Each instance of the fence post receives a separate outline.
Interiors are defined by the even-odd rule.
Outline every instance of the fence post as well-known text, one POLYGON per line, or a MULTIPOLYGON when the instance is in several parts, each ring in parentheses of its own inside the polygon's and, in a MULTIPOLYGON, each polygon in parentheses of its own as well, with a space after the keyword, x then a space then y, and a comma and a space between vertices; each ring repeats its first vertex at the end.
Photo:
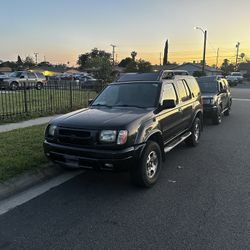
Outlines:
POLYGON ((73 107, 73 102, 72 89, 72 81, 70 81, 70 108, 72 111, 73 107))
POLYGON ((27 96, 26 87, 26 82, 24 82, 24 105, 26 115, 28 112, 27 96))

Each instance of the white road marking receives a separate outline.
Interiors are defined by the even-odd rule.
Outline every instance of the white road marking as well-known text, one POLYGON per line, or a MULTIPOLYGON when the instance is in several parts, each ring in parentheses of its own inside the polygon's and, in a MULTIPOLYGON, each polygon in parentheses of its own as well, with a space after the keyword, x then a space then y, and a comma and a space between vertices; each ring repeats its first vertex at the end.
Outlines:
POLYGON ((245 99, 237 98, 233 98, 233 100, 238 101, 250 101, 250 99, 245 99))
POLYGON ((25 203, 32 199, 37 197, 53 188, 58 186, 67 181, 73 178, 78 175, 82 174, 85 170, 80 170, 82 171, 70 172, 66 173, 56 177, 52 179, 31 188, 13 196, 2 201, 0 201, 0 215, 6 213, 12 209, 25 203))

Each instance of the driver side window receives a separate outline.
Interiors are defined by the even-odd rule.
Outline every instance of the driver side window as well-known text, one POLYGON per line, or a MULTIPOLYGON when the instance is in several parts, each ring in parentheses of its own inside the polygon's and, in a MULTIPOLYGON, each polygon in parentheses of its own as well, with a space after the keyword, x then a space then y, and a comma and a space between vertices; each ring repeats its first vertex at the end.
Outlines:
POLYGON ((161 103, 162 104, 164 100, 175 100, 173 101, 177 102, 177 98, 175 90, 173 86, 173 84, 164 84, 163 89, 163 91, 161 103))

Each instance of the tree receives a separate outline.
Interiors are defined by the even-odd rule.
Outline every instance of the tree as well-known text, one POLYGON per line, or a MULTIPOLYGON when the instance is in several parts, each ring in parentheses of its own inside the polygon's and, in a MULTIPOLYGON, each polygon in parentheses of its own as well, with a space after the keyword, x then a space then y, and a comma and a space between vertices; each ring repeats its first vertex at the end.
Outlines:
POLYGON ((138 71, 140 73, 144 73, 151 72, 152 70, 152 66, 150 62, 148 61, 144 61, 146 60, 139 59, 137 63, 138 71))
POLYGON ((131 54, 132 59, 135 63, 135 59, 137 55, 137 52, 136 51, 132 51, 131 54))
POLYGON ((21 57, 18 55, 17 60, 17 65, 19 65, 19 66, 23 64, 21 57))
POLYGON ((139 71, 138 70, 138 66, 136 62, 135 61, 131 61, 126 67, 125 72, 130 73, 139 71))
POLYGON ((164 52, 163 65, 167 65, 168 63, 168 40, 166 40, 164 52))
POLYGON ((87 53, 79 55, 77 63, 80 67, 81 68, 85 68, 86 66, 86 64, 88 60, 90 55, 88 54, 90 53, 87 53))
POLYGON ((221 66, 221 69, 224 75, 228 75, 229 73, 234 71, 235 66, 232 64, 229 63, 231 62, 227 59, 224 59, 224 60, 221 66))
POLYGON ((120 67, 124 67, 125 68, 134 60, 132 58, 128 57, 126 58, 121 60, 119 64, 117 65, 120 67))
POLYGON ((106 52, 107 51, 101 50, 96 49, 98 48, 93 48, 91 52, 79 55, 77 63, 78 64, 80 69, 82 69, 87 68, 89 64, 89 60, 96 58, 105 58, 107 60, 111 60, 111 54, 106 52))
POLYGON ((32 57, 28 56, 27 56, 24 61, 23 65, 27 67, 31 67, 35 66, 35 63, 32 57))
POLYGON ((241 60, 243 61, 246 55, 244 54, 246 53, 241 53, 240 56, 241 60))

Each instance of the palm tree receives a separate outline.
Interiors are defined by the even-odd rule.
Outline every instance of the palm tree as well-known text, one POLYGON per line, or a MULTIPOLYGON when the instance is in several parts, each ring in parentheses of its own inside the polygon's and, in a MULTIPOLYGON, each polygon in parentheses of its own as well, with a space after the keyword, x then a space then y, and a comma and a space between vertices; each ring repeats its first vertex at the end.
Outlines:
POLYGON ((135 57, 137 56, 137 52, 136 51, 132 51, 131 54, 132 60, 135 61, 135 57))

